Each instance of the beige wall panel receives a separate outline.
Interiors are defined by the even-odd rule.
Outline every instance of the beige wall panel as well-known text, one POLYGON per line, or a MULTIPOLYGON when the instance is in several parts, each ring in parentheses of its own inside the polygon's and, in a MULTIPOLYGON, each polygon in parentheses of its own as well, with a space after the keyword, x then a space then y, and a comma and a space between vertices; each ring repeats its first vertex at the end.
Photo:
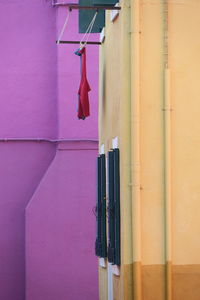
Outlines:
POLYGON ((133 298, 133 264, 131 264, 123 266, 123 272, 124 288, 123 287, 124 294, 124 300, 132 300, 133 298))
POLYGON ((113 292, 114 299, 112 300, 133 300, 133 285, 132 278, 133 264, 128 264, 130 265, 124 265, 121 267, 120 274, 121 272, 120 276, 113 275, 113 288, 114 294, 113 292))
POLYGON ((141 84, 140 97, 140 129, 140 133, 141 139, 140 143, 141 155, 141 193, 142 215, 142 264, 160 264, 164 263, 164 207, 163 184, 163 94, 163 8, 162 1, 153 1, 141 1, 141 10, 140 15, 141 29, 140 52, 140 80, 141 84))
POLYGON ((105 268, 99 267, 99 300, 108 300, 108 281, 107 268, 105 268))
POLYGON ((120 58, 120 33, 119 35, 120 27, 120 18, 118 18, 113 24, 110 20, 110 16, 108 11, 106 19, 106 24, 109 24, 106 28, 106 35, 104 44, 100 48, 100 62, 100 106, 99 113, 100 135, 100 139, 101 143, 105 143, 107 147, 111 147, 112 138, 119 135, 119 116, 120 94, 120 58))
POLYGON ((173 264, 200 264, 200 214, 199 210, 200 190, 200 182, 199 178, 200 168, 200 87, 200 37, 199 33, 200 23, 200 1, 194 0, 185 0, 171 3, 169 7, 169 66, 172 74, 171 81, 172 113, 172 184, 173 238, 173 264))
POLYGON ((176 300, 199 300, 200 298, 200 265, 185 265, 180 266, 174 266, 173 269, 173 299, 176 300))
POLYGON ((122 294, 121 279, 122 278, 114 275, 113 276, 113 300, 121 300, 123 299, 122 294))
POLYGON ((165 266, 163 265, 145 265, 147 266, 142 266, 142 288, 143 300, 165 300, 165 286, 164 282, 165 274, 165 266))
POLYGON ((99 48, 99 94, 98 113, 98 124, 99 142, 99 146, 102 144, 103 138, 102 138, 104 130, 104 117, 105 107, 104 103, 105 93, 105 86, 106 82, 105 77, 105 47, 103 43, 99 48))

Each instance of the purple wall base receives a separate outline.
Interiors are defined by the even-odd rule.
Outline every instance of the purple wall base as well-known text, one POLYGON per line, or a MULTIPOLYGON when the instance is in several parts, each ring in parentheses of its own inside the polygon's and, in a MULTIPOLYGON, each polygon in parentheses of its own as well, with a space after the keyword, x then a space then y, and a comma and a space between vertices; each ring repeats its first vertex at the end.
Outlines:
POLYGON ((32 198, 26 209, 26 253, 27 281, 26 300, 92 300, 98 300, 97 281, 97 261, 94 255, 95 225, 95 217, 93 213, 93 209, 95 204, 95 182, 96 178, 95 167, 95 160, 97 153, 97 143, 89 142, 79 142, 75 143, 67 143, 59 146, 56 156, 32 198))
POLYGON ((37 186, 55 155, 55 146, 49 143, 27 142, 6 142, 0 143, 0 165, 1 179, 0 186, 1 190, 0 205, 0 299, 4 300, 25 300, 25 237, 24 233, 25 223, 25 207, 34 193, 37 186))

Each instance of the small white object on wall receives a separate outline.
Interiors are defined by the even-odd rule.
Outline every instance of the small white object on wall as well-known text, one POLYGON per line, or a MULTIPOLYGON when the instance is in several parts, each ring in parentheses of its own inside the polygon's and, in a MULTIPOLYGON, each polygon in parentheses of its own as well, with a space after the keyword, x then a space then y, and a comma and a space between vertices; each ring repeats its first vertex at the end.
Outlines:
POLYGON ((113 138, 112 143, 113 150, 114 149, 118 148, 118 137, 114 137, 116 138, 113 138))
POLYGON ((120 276, 120 270, 119 266, 115 265, 113 265, 112 268, 112 273, 117 276, 120 276))
POLYGON ((101 268, 106 268, 106 259, 104 258, 100 258, 99 261, 99 266, 103 267, 101 268))
POLYGON ((100 42, 103 43, 105 39, 105 28, 103 28, 100 34, 100 42))
POLYGON ((100 147, 100 154, 105 154, 105 147, 103 143, 100 147))
MULTIPOLYGON (((119 10, 111 10, 110 15, 110 19, 113 23, 119 14, 119 10)), ((115 7, 119 7, 119 3, 116 3, 115 7)))

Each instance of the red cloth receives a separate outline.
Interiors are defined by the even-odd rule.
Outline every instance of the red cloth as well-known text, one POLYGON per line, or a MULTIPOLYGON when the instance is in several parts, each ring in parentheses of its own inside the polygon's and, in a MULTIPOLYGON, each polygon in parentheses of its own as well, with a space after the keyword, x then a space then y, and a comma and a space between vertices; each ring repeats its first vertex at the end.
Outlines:
POLYGON ((79 97, 78 114, 78 118, 80 119, 84 119, 90 115, 89 98, 88 92, 91 90, 87 79, 86 70, 86 48, 84 47, 80 50, 81 58, 81 80, 78 93, 79 97))

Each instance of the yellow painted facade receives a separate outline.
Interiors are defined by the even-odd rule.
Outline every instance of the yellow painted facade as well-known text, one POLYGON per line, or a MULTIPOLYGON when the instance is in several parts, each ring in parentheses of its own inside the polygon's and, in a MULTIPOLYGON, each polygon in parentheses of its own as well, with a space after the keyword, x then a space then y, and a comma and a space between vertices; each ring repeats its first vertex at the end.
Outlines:
MULTIPOLYGON (((108 11, 106 16, 105 39, 100 48, 100 76, 99 129, 100 146, 104 143, 106 153, 112 146, 112 139, 118 137, 120 154, 121 222, 121 259, 120 276, 113 275, 113 300, 200 300, 200 294, 200 107, 200 0, 123 0, 120 2, 121 10, 118 17, 112 22, 108 11)), ((99 274, 100 300, 108 300, 108 269, 99 266, 99 274)))

